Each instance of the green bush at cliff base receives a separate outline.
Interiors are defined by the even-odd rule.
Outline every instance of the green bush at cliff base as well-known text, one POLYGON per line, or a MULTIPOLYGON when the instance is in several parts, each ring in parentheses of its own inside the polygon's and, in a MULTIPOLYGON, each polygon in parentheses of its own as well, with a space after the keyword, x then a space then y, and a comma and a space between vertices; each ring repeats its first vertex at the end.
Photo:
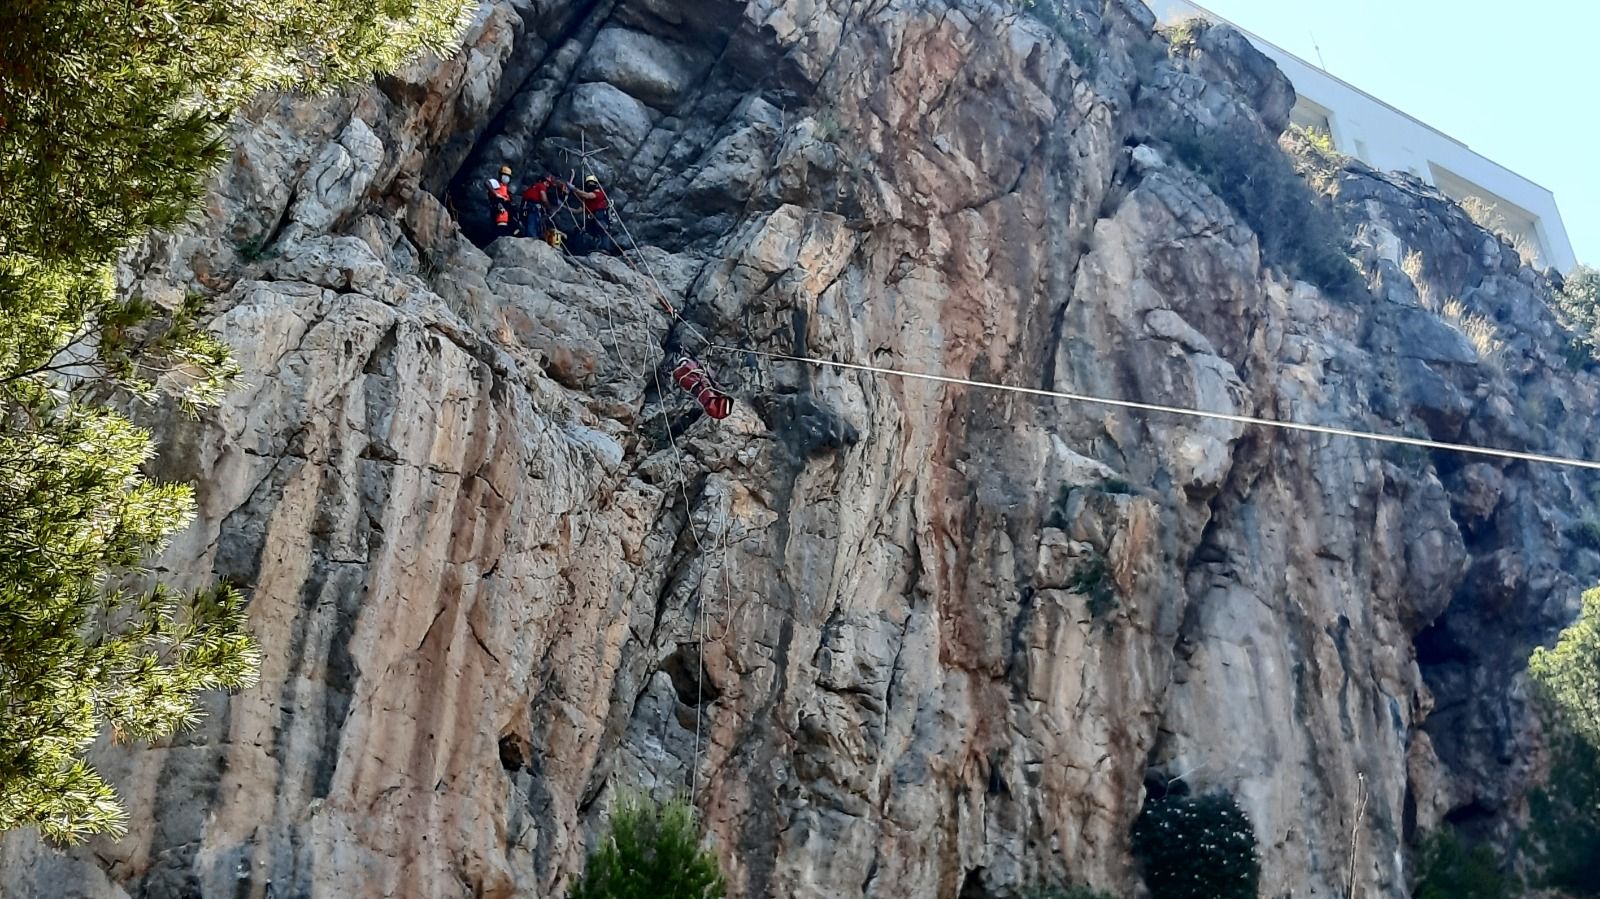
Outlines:
POLYGON ((1524 856, 1531 861, 1536 872, 1534 883, 1557 890, 1571 899, 1595 899, 1600 896, 1600 751, 1583 740, 1559 728, 1552 741, 1553 763, 1547 783, 1529 796, 1530 824, 1523 837, 1524 856))
POLYGON ((328 87, 394 68, 423 48, 445 49, 466 19, 466 0, 14 0, 0 4, 0 831, 30 825, 55 841, 121 830, 126 816, 113 791, 84 760, 85 749, 107 728, 115 738, 154 739, 195 723, 198 691, 246 686, 256 675, 258 651, 245 630, 242 597, 225 587, 186 593, 159 586, 127 587, 149 576, 138 567, 188 521, 194 504, 189 487, 150 483, 142 473, 152 454, 152 440, 107 400, 152 399, 163 393, 188 411, 215 404, 238 371, 225 346, 198 326, 205 304, 195 297, 164 308, 115 292, 111 268, 118 254, 151 232, 183 224, 203 195, 205 179, 226 154, 221 128, 238 106, 262 90, 328 87))
POLYGON ((691 811, 686 801, 673 801, 660 806, 633 796, 620 801, 612 814, 608 833, 590 856, 583 874, 568 899, 719 899, 724 896, 724 883, 714 855, 700 847, 691 811))
POLYGON ((1428 836, 1421 853, 1417 886, 1413 892, 1413 899, 1511 899, 1515 894, 1511 880, 1499 872, 1493 855, 1484 847, 1467 847, 1453 830, 1447 827, 1428 836))
POLYGON ((1247 816, 1230 795, 1214 794, 1198 797, 1172 794, 1149 798, 1134 825, 1132 836, 1133 852, 1141 867, 1143 879, 1155 899, 1257 899, 1260 866, 1255 834, 1247 816))

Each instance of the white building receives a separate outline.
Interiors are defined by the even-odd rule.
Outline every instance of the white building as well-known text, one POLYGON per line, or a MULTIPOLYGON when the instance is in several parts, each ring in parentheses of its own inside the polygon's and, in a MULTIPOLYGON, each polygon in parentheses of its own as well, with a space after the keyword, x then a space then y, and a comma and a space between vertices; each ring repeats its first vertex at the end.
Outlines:
MULTIPOLYGON (((1564 274, 1576 267, 1576 260, 1552 192, 1483 156, 1458 141, 1233 23, 1227 22, 1241 32, 1288 77, 1300 97, 1291 115, 1294 123, 1328 133, 1337 149, 1380 170, 1410 172, 1459 202, 1474 198, 1491 207, 1491 215, 1498 217, 1497 229, 1530 248, 1537 265, 1552 265, 1564 274)), ((1219 22, 1228 21, 1188 0, 1144 0, 1161 22, 1168 25, 1197 17, 1219 22)))

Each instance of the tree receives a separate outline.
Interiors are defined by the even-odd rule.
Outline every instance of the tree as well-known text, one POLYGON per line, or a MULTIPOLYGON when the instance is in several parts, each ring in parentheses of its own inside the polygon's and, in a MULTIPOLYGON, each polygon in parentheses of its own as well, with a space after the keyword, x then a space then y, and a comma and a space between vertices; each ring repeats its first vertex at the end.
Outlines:
POLYGON ((1529 795, 1529 825, 1521 840, 1525 857, 1532 861, 1536 885, 1559 890, 1569 898, 1600 897, 1600 868, 1594 861, 1600 858, 1600 751, 1558 724, 1550 733, 1552 764, 1547 782, 1529 795))
POLYGON ((167 392, 189 411, 216 403, 237 371, 226 347, 196 325, 205 308, 200 297, 163 309, 116 293, 111 272, 116 255, 151 231, 180 225, 203 195, 205 178, 226 155, 221 126, 240 104, 262 90, 330 87, 392 68, 422 49, 443 50, 465 22, 467 0, 71 0, 10 0, 0 8, 0 830, 31 825, 57 841, 122 830, 125 814, 113 792, 83 759, 87 748, 107 726, 116 738, 151 739, 195 723, 198 691, 246 686, 254 677, 259 653, 245 629, 243 597, 223 586, 185 595, 150 581, 138 567, 191 518, 193 502, 188 486, 150 483, 140 472, 153 453, 150 437, 118 410, 120 404, 167 392))
POLYGON ((1600 588, 1587 591, 1582 598, 1582 611, 1578 621, 1563 631, 1553 649, 1537 648, 1528 663, 1531 676, 1571 729, 1595 747, 1600 748, 1600 588))
POLYGON ((1132 833, 1132 849, 1141 866, 1143 878, 1154 899, 1256 899, 1260 865, 1254 830, 1248 817, 1229 794, 1219 793, 1196 797, 1188 795, 1181 783, 1172 783, 1164 795, 1151 795, 1135 822, 1132 833))
POLYGON ((589 858, 584 874, 570 894, 570 899, 722 899, 725 887, 715 856, 699 847, 691 811, 686 801, 675 801, 659 806, 639 798, 624 798, 613 811, 608 834, 589 858))

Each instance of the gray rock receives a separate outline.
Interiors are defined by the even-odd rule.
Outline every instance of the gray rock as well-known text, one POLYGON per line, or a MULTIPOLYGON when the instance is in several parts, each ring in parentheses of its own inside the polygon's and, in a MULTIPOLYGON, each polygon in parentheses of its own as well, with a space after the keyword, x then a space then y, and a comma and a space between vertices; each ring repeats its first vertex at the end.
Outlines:
POLYGON ((225 576, 245 587, 266 658, 259 687, 209 699, 206 727, 153 748, 103 744, 93 754, 132 807, 131 837, 53 853, 24 833, 0 840, 7 895, 131 898, 284 895, 555 896, 567 891, 620 794, 690 792, 735 897, 1017 896, 1026 884, 1083 880, 1119 896, 1140 894, 1127 840, 1149 767, 1239 797, 1260 839, 1263 895, 1345 895, 1359 774, 1370 788, 1354 871, 1361 896, 1402 899, 1413 863, 1404 837, 1469 806, 1488 829, 1509 826, 1535 778, 1536 738, 1521 679, 1529 649, 1565 623, 1600 563, 1560 537, 1587 502, 1561 472, 1223 420, 980 389, 980 380, 1255 418, 1584 452, 1600 401, 1594 376, 1566 371, 1562 330, 1506 253, 1428 186, 1346 165, 1328 202, 1378 289, 1333 298, 1262 263, 1261 239, 1160 134, 1192 128, 1242 157, 1270 153, 1286 99, 1279 75, 1221 29, 1191 59, 1169 59, 1140 2, 1068 3, 1096 51, 1092 77, 1051 29, 992 4, 857 4, 844 0, 493 1, 478 11, 463 51, 337 98, 267 100, 238 123, 239 149, 194 228, 150 240, 123 260, 124 281, 151 298, 211 291, 214 330, 233 344, 246 376, 220 408, 195 422, 162 407, 138 413, 166 447, 155 470, 197 484, 198 516, 158 563, 180 589, 225 576), (584 136, 640 252, 573 258, 526 239, 482 240, 482 179, 502 158, 572 171, 584 136), (1396 267, 1413 250, 1426 256, 1423 288, 1493 318, 1506 347, 1496 367, 1421 302, 1396 267), (715 424, 670 380, 670 359, 694 352, 737 399, 734 414, 715 424), (832 366, 833 361, 950 377, 949 383, 832 366))
POLYGON ((668 110, 684 95, 701 67, 688 48, 673 44, 653 35, 624 28, 610 27, 601 30, 578 68, 578 79, 588 82, 606 82, 635 98, 659 109, 668 110))
POLYGON ((654 114, 642 103, 611 84, 603 82, 591 82, 578 85, 571 90, 556 113, 552 128, 554 132, 570 139, 586 138, 591 147, 607 147, 611 155, 624 158, 640 145, 654 126, 654 114))

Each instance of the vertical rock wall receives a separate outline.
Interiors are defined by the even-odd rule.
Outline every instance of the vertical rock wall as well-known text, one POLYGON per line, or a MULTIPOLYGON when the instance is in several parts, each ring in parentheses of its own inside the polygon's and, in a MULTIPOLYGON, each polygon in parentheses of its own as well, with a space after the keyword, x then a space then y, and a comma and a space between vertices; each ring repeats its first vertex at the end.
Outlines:
POLYGON ((245 114, 201 227, 152 242, 128 261, 129 286, 161 301, 194 286, 216 294, 216 328, 235 344, 248 383, 202 422, 149 410, 165 447, 160 474, 197 482, 202 514, 162 561, 172 580, 239 582, 268 657, 259 688, 210 700, 203 728, 158 746, 97 752, 134 812, 129 838, 56 853, 19 834, 0 843, 7 897, 561 896, 619 791, 691 792, 737 897, 1016 897, 1027 884, 1073 880, 1131 893, 1128 835, 1151 772, 1234 793, 1255 822, 1267 895, 1342 895, 1353 826, 1362 895, 1405 896, 1407 839, 1446 817, 1495 829, 1513 820, 1537 755, 1516 681, 1527 647, 1561 624, 1600 558, 1561 537, 1589 509, 1591 484, 1574 473, 800 364, 745 349, 1196 408, 1593 457, 1597 378, 1567 368, 1540 278, 1425 186, 1337 162, 1319 176, 1366 280, 1340 296, 1291 279, 1262 251, 1284 235, 1255 232, 1167 137, 1198 132, 1248 154, 1273 155, 1293 96, 1281 74, 1226 28, 1172 53, 1138 2, 1066 3, 1054 25, 982 0, 498 0, 481 9, 462 50, 335 100, 265 100, 245 114), (535 241, 504 239, 482 251, 480 182, 504 161, 606 179, 639 254, 571 260, 535 241), (667 383, 663 359, 682 348, 703 355, 740 397, 734 417, 715 425, 667 383), (1447 297, 1494 321, 1504 348, 1488 354, 1436 310, 1447 297), (1372 801, 1357 824, 1358 780, 1372 801))

